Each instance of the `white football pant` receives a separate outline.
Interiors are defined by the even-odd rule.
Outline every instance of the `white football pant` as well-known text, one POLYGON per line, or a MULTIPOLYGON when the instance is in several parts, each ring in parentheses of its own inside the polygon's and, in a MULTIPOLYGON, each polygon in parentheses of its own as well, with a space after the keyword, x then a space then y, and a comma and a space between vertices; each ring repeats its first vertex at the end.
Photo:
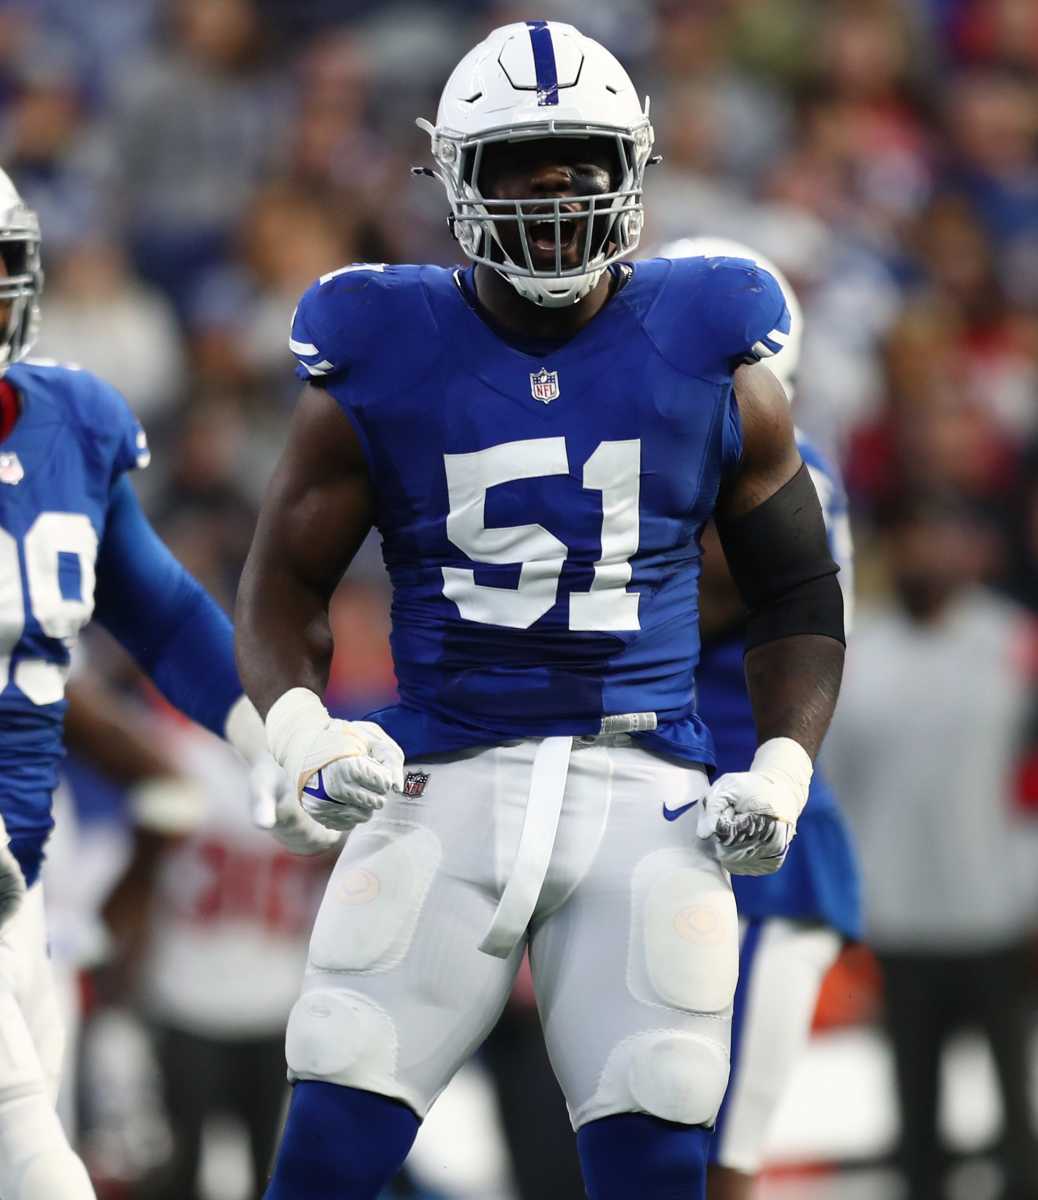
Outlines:
POLYGON ((352 832, 333 873, 313 930, 303 990, 287 1025, 287 1056, 291 1077, 335 1082, 399 1099, 422 1117, 458 1068, 483 1041, 506 1003, 527 939, 546 1043, 575 1128, 610 1114, 637 1110, 685 1124, 712 1124, 727 1083, 731 1010, 738 968, 738 921, 728 877, 695 832, 696 803, 709 789, 705 771, 650 754, 621 734, 594 738, 527 740, 406 765, 405 795, 392 795, 371 821, 352 832))
POLYGON ((827 926, 771 917, 759 923, 753 953, 744 955, 739 986, 743 998, 732 1074, 710 1155, 722 1167, 755 1175, 762 1165, 769 1129, 807 1042, 823 979, 839 955, 843 940, 838 932, 827 926))
POLYGON ((95 1194, 84 1166, 70 1148, 54 1107, 62 1059, 63 1038, 59 1005, 46 949, 42 888, 38 883, 29 890, 19 910, 0 932, 0 1197, 4 1200, 94 1200, 95 1194))

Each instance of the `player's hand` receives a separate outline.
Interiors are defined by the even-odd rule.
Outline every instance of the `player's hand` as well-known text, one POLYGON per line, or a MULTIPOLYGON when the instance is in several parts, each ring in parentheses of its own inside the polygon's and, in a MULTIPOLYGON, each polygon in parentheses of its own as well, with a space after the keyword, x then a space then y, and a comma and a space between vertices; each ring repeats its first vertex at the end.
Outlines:
POLYGON ((18 909, 24 897, 26 890, 25 880, 20 867, 9 848, 10 839, 7 833, 2 817, 0 817, 0 930, 8 922, 18 909))
POLYGON ((333 752, 337 755, 308 776, 301 788, 300 803, 314 819, 330 829, 348 831, 369 819, 384 804, 384 798, 391 790, 402 791, 404 754, 401 748, 378 726, 370 722, 350 722, 332 719, 312 745, 311 751, 323 759, 333 752))
POLYGON ((404 754, 396 742, 377 725, 370 722, 349 722, 331 718, 317 694, 299 687, 284 694, 271 708, 265 723, 271 751, 295 785, 302 806, 314 819, 330 829, 348 831, 371 817, 383 805, 385 796, 392 790, 402 791, 404 754))
POLYGON ((302 855, 314 855, 334 848, 342 842, 341 833, 320 824, 301 807, 299 799, 284 771, 268 752, 251 767, 250 776, 253 820, 258 827, 269 831, 274 838, 291 853, 302 855))
POLYGON ((701 838, 712 838, 717 860, 733 874, 766 875, 778 870, 784 861, 796 829, 796 822, 807 798, 813 766, 807 753, 792 739, 776 737, 759 746, 749 771, 725 774, 716 781, 705 798, 698 818, 697 833, 701 838))

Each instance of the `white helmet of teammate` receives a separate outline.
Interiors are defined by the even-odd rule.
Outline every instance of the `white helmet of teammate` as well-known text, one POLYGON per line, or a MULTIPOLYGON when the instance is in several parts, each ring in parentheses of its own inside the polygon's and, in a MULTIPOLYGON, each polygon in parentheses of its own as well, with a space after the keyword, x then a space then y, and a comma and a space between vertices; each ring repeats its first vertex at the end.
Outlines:
POLYGON ((420 117, 417 125, 431 135, 432 154, 451 206, 454 234, 469 259, 494 268, 526 299, 541 306, 558 307, 574 304, 591 291, 608 265, 637 248, 643 223, 642 186, 654 139, 647 98, 643 106, 624 68, 605 48, 570 25, 553 21, 529 21, 499 27, 465 56, 451 74, 441 96, 435 126, 420 117), (617 190, 605 194, 560 199, 486 199, 480 191, 480 167, 487 144, 549 138, 602 137, 614 143, 622 172, 617 190), (571 215, 575 204, 589 214, 581 264, 571 268, 562 267, 562 220, 571 215), (556 253, 554 269, 535 268, 526 234, 529 225, 554 220, 556 253), (505 250, 497 229, 505 222, 517 222, 523 251, 522 261, 515 261, 505 250))
POLYGON ((681 239, 664 245, 658 253, 664 258, 711 257, 728 257, 749 259, 774 276, 783 291, 791 318, 790 332, 785 345, 765 363, 781 382, 789 400, 793 398, 803 330, 803 315, 796 293, 785 276, 775 264, 745 244, 722 238, 701 237, 681 239))
POLYGON ((23 201, 7 174, 0 169, 0 250, 6 270, 0 281, 0 302, 10 305, 6 326, 0 334, 0 374, 28 353, 36 336, 39 322, 38 298, 43 287, 43 274, 40 263, 40 229, 37 215, 23 201))

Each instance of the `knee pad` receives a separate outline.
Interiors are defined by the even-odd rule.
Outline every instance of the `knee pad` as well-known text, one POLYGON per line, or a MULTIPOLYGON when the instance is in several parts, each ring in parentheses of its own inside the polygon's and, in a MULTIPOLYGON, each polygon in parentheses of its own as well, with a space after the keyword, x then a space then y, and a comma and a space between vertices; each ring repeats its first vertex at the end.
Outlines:
POLYGON ((372 1076, 390 1077, 394 1074, 397 1056, 397 1039, 395 1027, 387 1014, 369 999, 351 991, 320 988, 306 992, 298 999, 290 1013, 286 1034, 286 1056, 290 1072, 294 1078, 315 1079, 363 1088, 364 1080, 372 1076))
POLYGON ((406 954, 442 855, 439 840, 430 829, 383 821, 379 830, 358 830, 353 834, 330 879, 311 936, 309 960, 314 969, 339 972, 370 973, 386 971, 397 965, 406 954))
POLYGON ((0 1195, 8 1200, 94 1200, 95 1194, 84 1166, 70 1148, 53 1106, 40 1088, 14 1096, 7 1089, 0 1098, 0 1195))
POLYGON ((608 1060, 594 1105, 598 1111, 641 1112, 682 1125, 712 1125, 722 1102, 729 1075, 729 1059, 724 1045, 696 1033, 673 1030, 661 1030, 634 1036, 618 1046, 608 1060))
POLYGON ((628 1074, 631 1093, 637 1109, 667 1121, 685 1125, 709 1125, 713 1123, 723 1099, 729 1073, 729 1057, 721 1046, 693 1033, 667 1032, 639 1039, 632 1051, 628 1074))
POLYGON ((59 1153, 55 1147, 47 1150, 26 1165, 14 1190, 8 1193, 5 1188, 4 1196, 14 1200, 55 1200, 59 1197, 63 1200, 96 1200, 96 1195, 84 1165, 71 1149, 65 1146, 59 1153))

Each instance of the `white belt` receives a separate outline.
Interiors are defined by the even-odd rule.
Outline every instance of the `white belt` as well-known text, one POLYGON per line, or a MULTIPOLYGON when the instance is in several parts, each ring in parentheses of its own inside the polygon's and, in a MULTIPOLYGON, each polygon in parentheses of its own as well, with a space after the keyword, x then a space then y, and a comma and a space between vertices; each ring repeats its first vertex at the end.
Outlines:
POLYGON ((549 867, 562 808, 573 738, 568 737, 547 737, 541 741, 534 755, 528 799, 516 857, 490 926, 479 947, 482 952, 506 959, 523 935, 531 919, 549 867))
MULTIPOLYGON (((537 747, 532 764, 530 786, 522 830, 512 869, 487 932, 478 947, 483 952, 503 959, 508 957, 524 934, 534 913, 550 864, 561 814, 573 738, 560 736, 544 738, 537 747)), ((604 717, 599 737, 656 728, 656 714, 639 713, 604 717)), ((586 744, 598 739, 592 737, 579 739, 586 744)))

